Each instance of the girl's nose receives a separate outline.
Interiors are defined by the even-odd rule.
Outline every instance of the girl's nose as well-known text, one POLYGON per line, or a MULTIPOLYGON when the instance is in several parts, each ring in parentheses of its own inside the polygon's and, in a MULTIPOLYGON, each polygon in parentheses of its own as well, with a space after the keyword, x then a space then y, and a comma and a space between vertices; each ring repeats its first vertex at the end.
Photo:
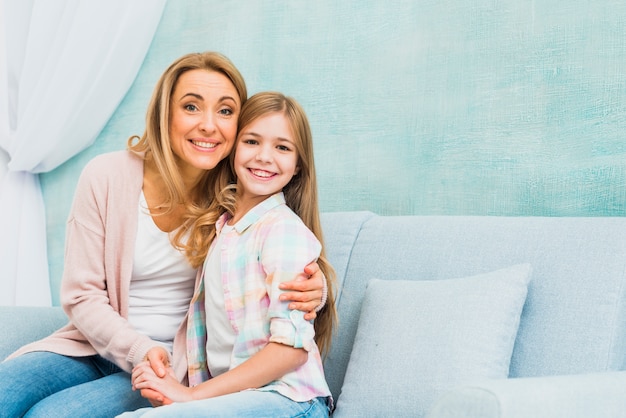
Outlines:
POLYGON ((262 162, 271 162, 272 158, 271 150, 270 148, 265 146, 260 146, 256 156, 256 160, 262 162))

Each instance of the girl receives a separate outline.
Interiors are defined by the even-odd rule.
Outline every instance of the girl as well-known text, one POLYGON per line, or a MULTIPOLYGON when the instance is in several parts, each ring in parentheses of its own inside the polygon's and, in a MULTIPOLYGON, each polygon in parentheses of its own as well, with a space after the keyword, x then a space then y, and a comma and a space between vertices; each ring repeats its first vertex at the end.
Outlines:
POLYGON ((164 407, 137 411, 147 417, 176 416, 288 416, 327 417, 333 403, 325 380, 320 352, 328 349, 336 316, 333 293, 334 273, 324 256, 318 208, 311 132, 305 114, 296 101, 279 93, 267 92, 252 96, 242 108, 235 151, 231 158, 231 169, 221 172, 220 181, 226 183, 235 172, 236 185, 227 186, 216 200, 211 212, 197 219, 196 231, 214 223, 215 234, 191 303, 187 337, 190 387, 185 387, 169 376, 158 378, 148 364, 141 364, 133 370, 133 388, 155 390, 176 403, 164 407), (328 302, 318 314, 314 325, 303 318, 302 312, 288 310, 287 305, 279 300, 279 284, 290 279, 312 261, 317 261, 327 280, 328 302))

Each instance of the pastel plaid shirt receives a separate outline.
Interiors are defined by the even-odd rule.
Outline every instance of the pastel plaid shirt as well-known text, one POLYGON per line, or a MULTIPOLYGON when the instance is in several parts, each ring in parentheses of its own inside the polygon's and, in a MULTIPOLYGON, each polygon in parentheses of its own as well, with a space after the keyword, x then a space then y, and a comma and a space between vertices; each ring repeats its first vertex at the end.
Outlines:
MULTIPOLYGON (((315 236, 286 204, 283 193, 277 193, 250 210, 223 238, 221 249, 212 245, 209 251, 220 251, 221 275, 227 315, 236 334, 236 339, 232 350, 230 370, 246 361, 270 342, 274 342, 305 349, 308 353, 308 361, 300 367, 257 390, 275 391, 295 401, 302 402, 318 397, 331 396, 325 379, 320 353, 314 341, 314 330, 312 322, 304 320, 302 311, 288 310, 288 302, 279 301, 281 290, 277 287, 281 282, 290 281, 303 271, 306 265, 318 258, 322 247, 315 236)), ((210 378, 206 360, 207 327, 204 298, 204 277, 204 269, 191 303, 187 333, 189 385, 194 386, 210 378)), ((229 216, 224 214, 217 223, 218 235, 229 216)))

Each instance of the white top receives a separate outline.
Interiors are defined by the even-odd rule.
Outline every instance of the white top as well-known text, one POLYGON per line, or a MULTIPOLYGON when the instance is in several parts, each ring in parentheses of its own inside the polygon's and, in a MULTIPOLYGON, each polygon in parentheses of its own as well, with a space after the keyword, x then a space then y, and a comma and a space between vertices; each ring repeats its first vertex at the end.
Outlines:
POLYGON ((234 228, 225 224, 220 233, 216 238, 216 242, 209 254, 205 265, 204 276, 207 337, 206 351, 207 355, 207 363, 210 374, 214 377, 229 370, 233 348, 236 336, 235 332, 226 314, 224 292, 221 277, 220 251, 225 251, 222 247, 221 243, 223 235, 234 228))
POLYGON ((174 248, 171 243, 168 234, 157 227, 148 211, 145 197, 142 191, 139 202, 139 209, 138 226, 129 296, 129 308, 128 321, 134 326, 136 330, 163 344, 171 354, 174 337, 189 308, 189 303, 193 294, 197 270, 192 268, 182 252, 174 248))

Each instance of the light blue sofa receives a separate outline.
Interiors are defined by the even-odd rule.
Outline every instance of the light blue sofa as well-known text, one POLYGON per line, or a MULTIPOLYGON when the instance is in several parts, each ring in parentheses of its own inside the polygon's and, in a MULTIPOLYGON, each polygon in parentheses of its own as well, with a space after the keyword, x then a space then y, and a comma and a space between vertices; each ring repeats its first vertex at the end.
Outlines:
MULTIPOLYGON (((626 417, 626 218, 586 218, 410 216, 378 216, 368 212, 324 213, 323 224, 328 254, 338 273, 339 289, 337 297, 340 325, 325 363, 328 382, 335 397, 337 417, 536 417, 626 417)), ((0 353, 2 357, 23 343, 51 332, 65 321, 60 308, 20 308, 0 307, 0 353)))

